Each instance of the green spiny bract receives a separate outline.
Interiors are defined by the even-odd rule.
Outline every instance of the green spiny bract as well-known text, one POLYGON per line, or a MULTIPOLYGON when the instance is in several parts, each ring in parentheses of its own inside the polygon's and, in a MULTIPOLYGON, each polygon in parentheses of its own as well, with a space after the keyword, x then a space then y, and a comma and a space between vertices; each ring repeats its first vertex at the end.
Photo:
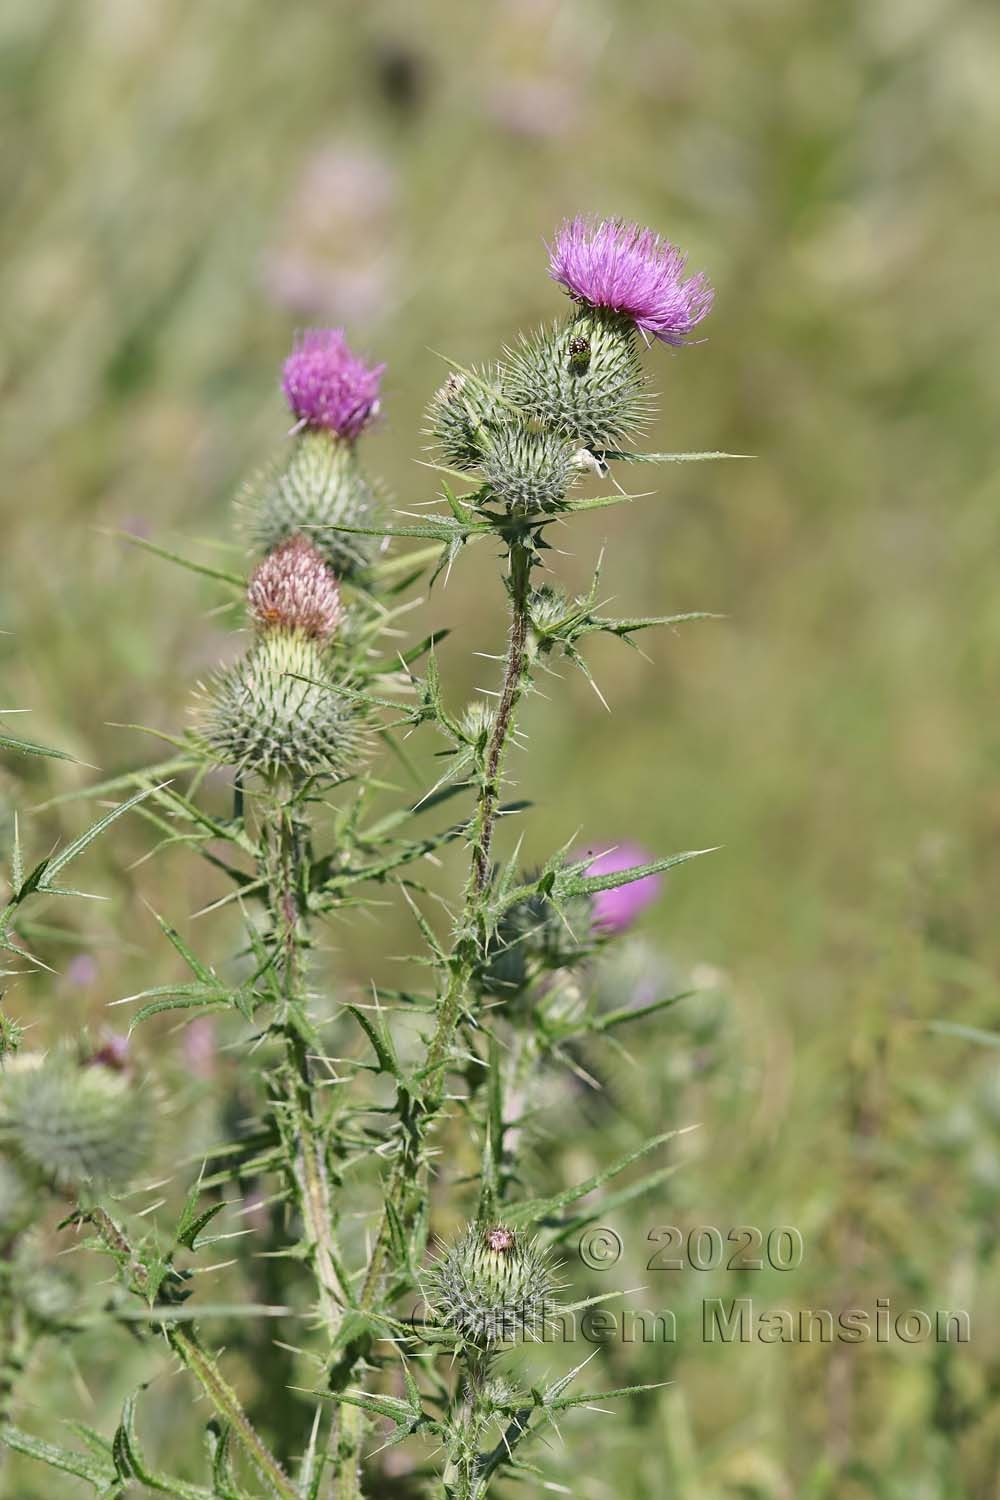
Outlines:
POLYGON ((573 446, 557 433, 534 429, 518 419, 510 419, 486 430, 481 470, 493 496, 511 511, 529 514, 552 513, 562 508, 567 491, 580 472, 573 446))
POLYGON ((566 324, 557 324, 522 342, 509 356, 507 393, 522 411, 552 431, 596 451, 614 445, 644 421, 647 404, 643 391, 645 383, 636 348, 635 328, 631 320, 607 310, 579 308, 566 324))
POLYGON ((588 896, 574 897, 561 911, 543 894, 536 893, 509 908, 500 919, 491 951, 477 972, 476 981, 481 991, 500 997, 518 994, 541 972, 573 968, 591 955, 598 945, 599 935, 594 932, 592 902, 588 896))
POLYGON ((312 541, 339 578, 356 579, 365 575, 377 549, 378 538, 337 530, 336 526, 372 526, 377 508, 377 494, 359 467, 354 443, 324 430, 308 429, 297 435, 287 464, 265 472, 246 486, 238 502, 246 530, 255 546, 266 553, 301 530, 312 541))
POLYGON ((154 1125, 150 1095, 137 1087, 128 1070, 109 1067, 99 1062, 83 1063, 66 1052, 47 1055, 27 1054, 7 1063, 0 1074, 0 1144, 20 1165, 58 1187, 78 1187, 89 1182, 117 1189, 127 1185, 143 1167, 149 1153, 154 1125))
POLYGON ((425 1290, 428 1304, 437 1317, 473 1346, 487 1347, 523 1336, 537 1335, 553 1305, 553 1298, 559 1286, 555 1276, 556 1268, 547 1252, 518 1232, 501 1225, 471 1224, 457 1240, 445 1247, 428 1274, 425 1290))
POLYGON ((451 373, 432 399, 428 412, 429 432, 448 464, 462 470, 475 468, 482 462, 488 429, 501 423, 509 416, 510 408, 502 399, 502 372, 498 365, 466 374, 461 372, 451 373))
POLYGON ((329 653, 323 644, 299 632, 275 630, 262 634, 248 655, 216 678, 199 708, 196 733, 211 755, 222 763, 272 778, 285 774, 300 777, 322 775, 340 779, 354 767, 364 741, 358 715, 333 685, 329 673, 329 653))

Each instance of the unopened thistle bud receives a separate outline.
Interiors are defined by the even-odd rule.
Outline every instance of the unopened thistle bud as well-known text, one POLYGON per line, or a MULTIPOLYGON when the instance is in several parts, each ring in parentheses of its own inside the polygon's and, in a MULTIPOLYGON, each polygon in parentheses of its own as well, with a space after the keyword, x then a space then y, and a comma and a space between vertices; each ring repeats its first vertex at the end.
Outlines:
POLYGON ((454 1243, 445 1247, 428 1275, 427 1299, 435 1315, 468 1342, 482 1348, 521 1337, 538 1336, 559 1286, 555 1267, 547 1252, 522 1234, 504 1225, 471 1225, 454 1243))
POLYGON ((326 642, 333 636, 342 618, 340 595, 334 574, 315 545, 300 534, 282 543, 255 569, 248 586, 247 602, 250 615, 261 630, 282 629, 286 631, 299 631, 311 638, 326 642))
POLYGON ((490 428, 509 418, 511 407, 502 400, 501 373, 499 365, 467 375, 461 372, 452 372, 433 398, 428 413, 429 430, 448 465, 462 470, 475 468, 482 462, 490 428))
POLYGON ((266 553, 300 532, 308 536, 339 578, 353 579, 363 575, 371 563, 379 539, 338 529, 342 526, 371 527, 378 506, 376 491, 360 469, 354 445, 322 429, 307 429, 295 438, 293 450, 287 464, 258 476, 245 487, 238 502, 245 531, 253 545, 266 553))
POLYGON ((551 513, 561 509, 569 488, 578 477, 573 445, 556 433, 545 430, 534 430, 518 420, 508 420, 489 430, 484 449, 481 469, 493 495, 511 511, 528 514, 551 513))
POLYGON ((321 642, 300 632, 272 629, 263 633, 249 655, 216 678, 200 703, 196 731, 204 746, 219 762, 272 779, 285 775, 301 778, 322 775, 339 779, 350 771, 361 749, 362 737, 355 713, 330 680, 326 653, 321 642))
POLYGON ((557 324, 524 341, 510 353, 508 388, 512 400, 530 417, 580 446, 599 450, 617 443, 630 431, 643 424, 648 404, 643 394, 645 382, 637 353, 633 321, 606 309, 580 307, 566 324, 557 324))
POLYGON ((152 1133, 152 1107, 149 1094, 138 1088, 127 1070, 107 1067, 95 1059, 88 1065, 63 1052, 49 1055, 29 1054, 8 1062, 0 1075, 0 1143, 23 1168, 33 1169, 52 1185, 78 1187, 88 1182, 117 1189, 126 1186, 142 1168, 148 1156, 152 1133))
POLYGON ((601 933, 595 928, 594 904, 588 896, 573 897, 559 909, 544 895, 537 892, 509 908, 501 917, 491 950, 476 976, 480 989, 501 998, 517 994, 542 972, 575 968, 595 951, 601 933))

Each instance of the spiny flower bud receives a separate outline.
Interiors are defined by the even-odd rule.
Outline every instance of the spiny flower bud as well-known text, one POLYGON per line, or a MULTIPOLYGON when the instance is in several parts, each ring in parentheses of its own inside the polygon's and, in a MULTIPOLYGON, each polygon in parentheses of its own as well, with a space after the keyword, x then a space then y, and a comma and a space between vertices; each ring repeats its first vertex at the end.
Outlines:
POLYGON ((489 430, 482 458, 483 474, 494 496, 511 510, 530 514, 556 512, 563 504, 567 491, 579 474, 572 445, 553 432, 533 430, 519 421, 509 420, 489 430))
POLYGON ((152 1119, 150 1098, 137 1088, 127 1072, 97 1064, 83 1065, 65 1053, 47 1055, 29 1054, 7 1063, 0 1075, 0 1143, 22 1163, 56 1185, 77 1186, 91 1182, 111 1187, 125 1187, 145 1163, 151 1143, 152 1119))
POLYGON ((283 369, 282 387, 295 418, 305 426, 324 429, 348 440, 354 440, 379 410, 379 384, 385 365, 369 367, 349 349, 342 329, 310 329, 300 336, 283 369))
POLYGON ((464 470, 474 468, 481 463, 488 429, 509 417, 510 409, 502 399, 502 375, 499 365, 471 372, 471 377, 461 372, 452 372, 433 398, 428 412, 429 432, 436 440, 442 455, 450 466, 464 470))
POLYGON ((280 544, 255 570, 250 579, 247 598, 249 612, 260 630, 280 629, 300 632, 311 638, 326 642, 333 636, 342 617, 340 597, 335 577, 317 548, 300 534, 280 544))
POLYGON ((508 395, 528 416, 588 449, 601 449, 615 444, 645 419, 648 403, 643 394, 645 382, 636 348, 634 324, 628 316, 606 309, 581 306, 566 324, 557 324, 522 342, 509 354, 508 395))
POLYGON ((271 629, 263 633, 249 655, 219 675, 204 696, 198 712, 197 734, 211 754, 223 763, 270 778, 285 774, 303 777, 319 775, 341 778, 353 766, 363 741, 357 716, 331 683, 323 643, 300 632, 271 629))
POLYGON ((445 1247, 428 1275, 427 1299, 435 1314, 465 1340, 482 1348, 536 1333, 543 1325, 558 1286, 555 1276, 556 1269, 547 1252, 518 1232, 503 1225, 471 1225, 454 1243, 445 1247))
POLYGON ((528 601, 528 614, 532 627, 538 634, 543 635, 564 620, 572 609, 567 595, 560 589, 550 584, 543 584, 531 590, 528 601))
POLYGON ((238 502, 245 530, 254 545, 267 553, 298 533, 305 533, 338 578, 353 579, 367 572, 379 539, 338 530, 338 526, 370 527, 378 503, 375 491, 359 467, 354 446, 324 429, 307 429, 297 437, 286 467, 269 470, 245 487, 238 502))
POLYGON ((573 968, 594 952, 600 934, 595 929, 593 903, 587 896, 574 897, 560 910, 544 895, 535 893, 509 908, 500 919, 492 949, 477 973, 477 983, 482 990, 500 997, 518 993, 541 972, 573 968))

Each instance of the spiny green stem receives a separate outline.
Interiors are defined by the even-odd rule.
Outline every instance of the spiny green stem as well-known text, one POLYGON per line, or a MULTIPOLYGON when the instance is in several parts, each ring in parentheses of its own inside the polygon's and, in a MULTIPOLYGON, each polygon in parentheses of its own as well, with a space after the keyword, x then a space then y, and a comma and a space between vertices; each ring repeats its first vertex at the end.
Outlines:
POLYGON ((517 707, 527 684, 528 666, 526 647, 529 623, 528 604, 530 585, 531 554, 521 540, 512 541, 509 552, 511 621, 503 685, 487 749, 483 779, 479 791, 474 829, 472 862, 449 984, 440 1006, 436 1030, 428 1050, 425 1071, 429 1081, 428 1106, 432 1114, 440 1106, 448 1057, 485 933, 483 929, 482 901, 490 879, 492 843, 498 814, 504 760, 514 726, 517 707))
MULTIPOLYGON (((397 1157, 385 1191, 386 1200, 396 1208, 403 1223, 408 1222, 407 1199, 420 1195, 421 1145, 433 1125, 443 1103, 447 1066, 454 1038, 485 937, 482 906, 489 879, 492 842, 498 813, 505 756, 515 724, 516 710, 527 685, 529 665, 526 647, 529 624, 528 607, 532 553, 521 540, 514 538, 509 547, 510 632, 500 698, 486 752, 483 778, 479 790, 472 839, 473 849, 471 867, 456 944, 451 957, 448 985, 439 1006, 437 1025, 429 1045, 423 1071, 428 1083, 414 1138, 410 1138, 397 1157)), ((389 1214, 383 1210, 362 1291, 361 1306, 367 1310, 373 1307, 383 1271, 388 1245, 389 1214)))
POLYGON ((184 1365, 194 1376, 219 1415, 235 1432, 256 1472, 277 1500, 299 1500, 297 1487, 290 1481, 250 1423, 236 1395, 224 1380, 217 1366, 191 1333, 177 1327, 165 1328, 167 1340, 184 1365))
MULTIPOLYGON (((297 1490, 249 1421, 236 1395, 224 1380, 214 1361, 199 1344, 194 1333, 175 1325, 162 1325, 162 1330, 170 1346, 197 1380, 220 1418, 231 1427, 244 1449, 249 1460, 275 1500, 298 1500, 297 1490)), ((80 1219, 92 1224, 106 1248, 124 1263, 131 1292, 147 1299, 150 1288, 148 1271, 122 1231, 105 1210, 97 1206, 80 1212, 80 1219)))
MULTIPOLYGON (((333 1227, 333 1210, 322 1136, 315 1114, 312 1075, 305 1044, 295 1022, 296 1013, 303 1010, 306 998, 302 959, 306 831, 293 806, 286 804, 278 809, 276 834, 277 850, 277 879, 271 883, 271 907, 281 964, 286 1013, 283 1028, 289 1080, 288 1093, 294 1149, 294 1177, 307 1237, 310 1262, 317 1288, 318 1311, 331 1349, 342 1322, 346 1294, 333 1227)), ((358 1500, 361 1494, 358 1456, 360 1449, 363 1414, 355 1408, 343 1408, 331 1428, 330 1443, 331 1472, 330 1491, 335 1500, 358 1500)))

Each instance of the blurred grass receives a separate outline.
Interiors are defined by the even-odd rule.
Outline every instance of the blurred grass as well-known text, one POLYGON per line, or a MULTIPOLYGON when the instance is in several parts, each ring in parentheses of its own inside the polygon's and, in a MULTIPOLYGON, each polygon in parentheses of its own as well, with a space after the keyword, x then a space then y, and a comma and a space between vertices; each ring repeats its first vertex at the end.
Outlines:
MULTIPOLYGON (((977 1497, 997 1494, 997 1131, 987 1118, 947 1135, 948 1112, 990 1086, 997 1065, 967 1042, 922 1028, 934 1016, 995 1029, 1000 810, 992 668, 1000 641, 996 351, 1000 12, 971 0, 895 0, 889 5, 677 0, 495 0, 483 6, 315 3, 12 0, 0 20, 0 304, 4 308, 0 414, 5 480, 0 656, 5 704, 32 708, 11 727, 114 773, 158 748, 109 721, 178 727, 194 680, 232 645, 213 587, 109 539, 107 530, 139 529, 165 545, 231 538, 231 494, 286 430, 275 375, 295 326, 346 321, 352 341, 389 363, 383 426, 367 443, 368 460, 407 507, 434 494, 419 467, 421 409, 443 373, 437 350, 463 362, 487 357, 521 327, 561 311, 541 244, 564 212, 622 213, 681 243, 719 290, 703 345, 649 357, 664 412, 649 446, 752 452, 753 462, 655 471, 656 496, 574 522, 558 572, 583 584, 605 543, 604 592, 629 613, 712 608, 728 617, 643 643, 648 659, 600 642, 589 656, 611 714, 579 677, 556 684, 528 710, 532 752, 517 763, 519 790, 539 803, 526 851, 535 858, 576 834, 594 844, 637 837, 658 851, 724 844, 674 878, 650 928, 679 960, 725 970, 743 1081, 732 1096, 706 1091, 698 1148, 661 1203, 635 1214, 627 1286, 641 1278, 644 1229, 658 1222, 800 1224, 808 1251, 794 1288, 768 1286, 759 1296, 827 1306, 846 1289, 911 1305, 975 1305, 970 1347, 708 1349, 692 1336, 671 1355, 671 1388, 622 1417, 578 1423, 546 1463, 577 1495, 977 1497)), ((130 871, 145 839, 138 827, 93 851, 89 887, 113 896, 111 910, 75 912, 81 947, 95 945, 95 976, 32 981, 15 1000, 50 1030, 103 1019, 103 1005, 170 969, 140 896, 177 921, 216 891, 175 854, 130 871)), ((456 702, 486 679, 473 651, 495 649, 503 611, 492 559, 475 550, 420 616, 453 628, 442 659, 456 702)), ((602 1159, 672 1111, 670 1057, 687 1024, 666 1020, 616 1081, 621 1103, 587 1138, 602 1159)), ((360 975, 412 942, 401 921, 387 940, 361 917, 337 929, 338 968, 360 975)), ((88 780, 93 773, 5 759, 4 786, 21 807, 88 780)), ((34 828, 40 847, 58 831, 51 817, 34 828)))

